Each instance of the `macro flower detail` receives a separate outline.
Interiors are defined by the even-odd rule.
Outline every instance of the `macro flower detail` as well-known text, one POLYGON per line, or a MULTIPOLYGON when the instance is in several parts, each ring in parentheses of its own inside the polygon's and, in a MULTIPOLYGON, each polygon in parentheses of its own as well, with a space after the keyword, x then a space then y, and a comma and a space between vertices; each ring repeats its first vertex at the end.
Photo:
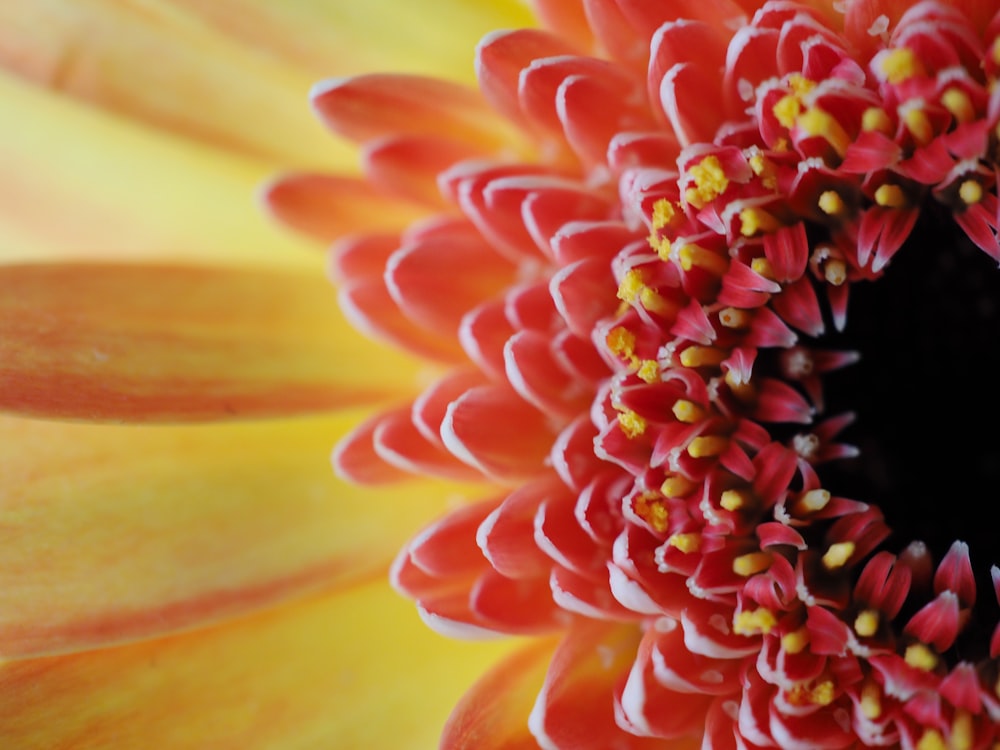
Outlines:
POLYGON ((275 215, 328 241, 342 307, 357 328, 432 362, 432 381, 418 398, 367 421, 339 444, 333 459, 339 473, 361 484, 382 484, 412 473, 488 484, 483 501, 456 509, 412 538, 393 564, 392 580, 435 630, 465 638, 492 633, 560 636, 553 653, 536 644, 474 686, 445 729, 443 747, 501 747, 514 739, 547 747, 992 748, 1000 741, 1000 629, 992 612, 1000 593, 1000 568, 985 586, 980 551, 957 539, 938 557, 920 541, 899 541, 878 499, 838 492, 838 465, 864 454, 846 439, 855 415, 829 407, 827 383, 866 355, 828 342, 847 329, 854 292, 881 282, 927 226, 944 227, 997 263, 1000 15, 986 3, 659 3, 537 2, 543 28, 492 32, 475 51, 480 92, 428 78, 379 73, 323 83, 314 90, 313 107, 331 130, 362 145, 361 179, 294 174, 273 182, 264 196, 275 215), (385 218, 369 233, 329 211, 360 194, 385 218), (512 687, 537 692, 530 709, 487 696, 512 687))

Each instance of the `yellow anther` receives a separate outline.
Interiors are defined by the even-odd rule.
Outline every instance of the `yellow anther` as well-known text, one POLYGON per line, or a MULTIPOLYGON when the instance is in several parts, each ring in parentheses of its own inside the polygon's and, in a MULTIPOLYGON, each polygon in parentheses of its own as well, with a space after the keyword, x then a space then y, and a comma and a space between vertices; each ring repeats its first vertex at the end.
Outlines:
POLYGON ((712 154, 704 158, 700 163, 690 167, 688 171, 695 183, 694 187, 687 190, 684 198, 698 209, 706 203, 721 195, 728 187, 729 181, 718 158, 712 154))
POLYGON ((715 366, 725 360, 728 355, 726 351, 711 347, 694 345, 696 346, 689 346, 680 353, 680 362, 685 367, 715 366))
POLYGON ((748 577, 765 570, 771 565, 772 559, 770 555, 764 552, 753 552, 734 558, 732 565, 733 572, 743 577, 748 577))
POLYGON ((750 207, 741 210, 739 216, 741 223, 741 234, 747 238, 759 233, 772 233, 778 230, 782 225, 773 215, 761 209, 750 207))
POLYGON ((948 750, 947 746, 941 734, 935 729, 928 729, 922 735, 916 745, 916 750, 948 750))
POLYGON ((642 307, 647 310, 667 317, 673 315, 677 310, 677 306, 669 301, 661 295, 655 289, 645 286, 640 289, 638 299, 642 307))
POLYGON ((861 129, 866 132, 876 131, 886 135, 891 135, 893 130, 892 122, 888 114, 881 107, 872 107, 865 110, 862 116, 861 129))
POLYGON ((844 566, 854 553, 855 549, 855 542, 847 541, 833 544, 828 548, 822 559, 824 566, 829 570, 833 570, 844 566))
POLYGON ((745 310, 731 307, 727 307, 719 311, 718 315, 720 324, 726 328, 735 329, 742 329, 747 327, 751 321, 751 314, 745 310))
POLYGON ((959 123, 970 122, 976 118, 976 114, 974 106, 971 99, 965 91, 956 87, 950 87, 943 92, 940 99, 941 104, 950 112, 959 123))
POLYGON ((877 720, 882 714, 882 691, 878 684, 873 681, 868 681, 863 685, 860 695, 860 708, 863 715, 870 720, 877 720))
POLYGON ((715 435, 708 435, 706 436, 699 436, 692 439, 687 446, 687 452, 694 458, 710 457, 718 455, 725 451, 728 446, 729 442, 728 438, 715 435))
POLYGON ((905 105, 900 108, 901 119, 917 143, 924 146, 931 141, 934 136, 933 126, 926 112, 923 108, 923 102, 917 102, 910 105, 905 105))
POLYGON ((753 259, 750 265, 752 270, 764 278, 773 280, 775 274, 771 264, 766 257, 761 256, 753 259))
POLYGON ((901 188, 897 185, 887 183, 880 186, 875 192, 875 202, 881 206, 891 208, 899 208, 904 207, 907 203, 905 194, 901 188))
POLYGON ((636 497, 633 507, 635 514, 646 521, 655 532, 664 533, 668 527, 668 511, 661 498, 656 492, 645 492, 636 497))
POLYGON ((786 128, 790 128, 794 126, 796 119, 801 112, 802 108, 799 98, 791 93, 780 98, 771 109, 779 124, 786 128))
POLYGON ((648 243, 656 252, 659 258, 665 262, 671 262, 672 244, 669 238, 659 236, 655 231, 650 234, 648 239, 648 243))
POLYGON ((672 546, 686 554, 697 552, 700 548, 701 536, 697 533, 680 533, 671 535, 667 541, 672 546))
POLYGON ((674 219, 677 214, 673 204, 665 198, 661 198, 654 202, 652 209, 652 225, 654 230, 659 230, 669 225, 674 219))
POLYGON ((932 670, 937 666, 938 658, 927 646, 921 643, 916 643, 907 647, 904 654, 904 659, 907 664, 923 671, 928 671, 932 670))
POLYGON ((688 495, 697 487, 696 483, 680 475, 675 474, 667 477, 661 485, 660 490, 663 495, 668 498, 679 498, 688 495))
POLYGON ((675 417, 681 422, 691 424, 699 421, 705 417, 705 411, 700 406, 686 399, 679 399, 673 404, 672 411, 675 417))
POLYGON ((634 438, 641 435, 645 432, 647 425, 646 421, 632 410, 627 410, 618 414, 618 421, 623 433, 630 439, 634 438))
POLYGON ((677 256, 683 271, 690 271, 695 266, 720 276, 726 272, 729 266, 728 259, 712 251, 693 243, 685 243, 679 247, 677 256))
POLYGON ((959 188, 959 198, 967 205, 973 205, 979 202, 983 197, 983 192, 981 184, 978 181, 969 179, 962 182, 959 188))
POLYGON ((747 506, 750 499, 750 494, 747 490, 729 489, 721 493, 720 501, 720 505, 723 509, 733 512, 738 510, 747 506))
POLYGON ((824 264, 823 271, 824 277, 827 282, 835 286, 841 286, 847 279, 847 267, 844 261, 837 259, 830 259, 824 264))
POLYGON ((660 381, 660 371, 658 363, 654 360, 643 360, 637 371, 638 377, 645 382, 651 384, 660 381))
POLYGON ((643 276, 641 271, 637 269, 631 269, 626 271, 619 283, 617 294, 618 298, 630 304, 636 303, 640 293, 645 287, 643 276))
POLYGON ((793 73, 789 75, 787 82, 789 87, 797 96, 802 96, 815 88, 816 82, 809 79, 799 73, 793 73))
POLYGON ((845 211, 845 204, 839 193, 833 190, 827 190, 820 195, 818 201, 818 207, 826 214, 830 216, 839 216, 845 211))
POLYGON ((777 623, 775 616, 768 609, 760 608, 752 611, 743 611, 737 614, 734 618, 733 629, 736 634, 741 635, 754 635, 762 633, 766 635, 777 623))
POLYGON ((878 610, 864 610, 857 615, 854 624, 854 629, 857 634, 863 637, 871 637, 877 633, 880 622, 880 618, 878 610))
POLYGON ((923 66, 916 54, 910 48, 896 48, 879 58, 877 67, 883 78, 891 84, 896 85, 907 79, 916 75, 922 75, 925 71, 923 66))
POLYGON ((806 628, 800 628, 800 629, 786 633, 781 637, 781 647, 786 653, 794 655, 802 652, 809 645, 809 636, 806 628))
POLYGON ((969 750, 973 747, 974 741, 974 729, 972 717, 968 710, 960 709, 956 711, 949 736, 949 750, 969 750))
POLYGON ((797 513, 804 514, 813 513, 823 509, 829 502, 831 498, 829 491, 822 489, 813 489, 804 493, 795 504, 794 509, 797 513))
POLYGON ((627 360, 635 359, 635 348, 636 337, 632 332, 620 326, 617 326, 609 331, 606 338, 606 342, 611 352, 617 356, 627 360))
POLYGON ((758 151, 750 155, 748 159, 749 166, 754 174, 761 179, 762 184, 769 189, 774 190, 777 186, 777 171, 774 163, 758 151))
POLYGON ((835 695, 835 689, 833 681, 825 680, 818 683, 804 693, 805 703, 821 706, 826 706, 833 702, 835 695))
POLYGON ((851 138, 837 120, 827 112, 814 107, 800 114, 795 123, 809 136, 822 136, 838 154, 843 157, 851 143, 851 138))

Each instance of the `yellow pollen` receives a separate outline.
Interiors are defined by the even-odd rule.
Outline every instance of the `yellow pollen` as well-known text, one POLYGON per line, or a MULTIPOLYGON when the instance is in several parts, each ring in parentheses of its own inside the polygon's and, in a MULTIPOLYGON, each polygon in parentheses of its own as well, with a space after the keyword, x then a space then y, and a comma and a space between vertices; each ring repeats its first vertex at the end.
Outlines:
POLYGON ((866 132, 875 131, 891 136, 893 127, 891 119, 885 111, 879 107, 872 107, 865 110, 862 116, 861 129, 866 132))
POLYGON ((875 192, 875 202, 880 206, 892 208, 900 208, 905 206, 907 202, 903 190, 897 185, 887 183, 880 186, 875 192))
POLYGON ((728 260, 717 253, 695 244, 687 243, 681 246, 678 251, 678 259, 683 270, 689 271, 696 266, 717 275, 723 275, 728 269, 729 265, 728 260))
POLYGON ((773 613, 766 609, 762 608, 752 611, 743 611, 734 616, 733 630, 736 634, 743 635, 754 635, 762 633, 766 634, 776 625, 777 621, 773 613))
POLYGON ((645 492, 638 496, 633 507, 636 514, 648 523, 655 532, 664 533, 668 527, 668 512, 660 497, 654 492, 645 492))
POLYGON ((929 118, 924 110, 918 106, 904 108, 906 109, 901 113, 903 122, 918 144, 925 145, 931 141, 934 136, 933 128, 929 118))
POLYGON ((645 285, 639 292, 639 301, 642 307, 649 311, 657 313, 664 316, 669 316, 676 311, 676 306, 671 303, 654 289, 645 285))
POLYGON ((832 259, 825 262, 823 271, 825 280, 829 283, 835 286, 841 286, 847 279, 847 267, 844 261, 837 259, 832 259))
POLYGON ((802 96, 815 88, 816 83, 799 73, 793 73, 789 75, 787 82, 790 89, 797 95, 802 96))
POLYGON ((763 185, 769 189, 774 190, 777 186, 777 172, 773 162, 759 152, 751 154, 748 160, 749 165, 754 174, 760 178, 763 185))
POLYGON ((761 276, 772 281, 774 278, 774 271, 772 266, 766 257, 761 256, 753 259, 750 264, 752 270, 761 276))
POLYGON ((618 298, 630 304, 636 303, 640 293, 645 287, 644 279, 641 272, 637 269, 629 269, 623 276, 619 284, 617 295, 618 298))
POLYGON ((881 694, 881 690, 877 683, 869 681, 861 688, 860 707, 863 715, 870 720, 876 720, 882 715, 881 694))
POLYGON ((962 182, 959 188, 959 196, 966 205, 973 205, 979 202, 983 197, 983 192, 982 187, 978 181, 969 179, 962 182))
POLYGON ((973 723, 971 714, 967 710, 961 709, 956 712, 949 738, 949 744, 950 750, 969 750, 973 747, 974 735, 973 723))
POLYGON ((781 646, 784 651, 792 655, 800 653, 806 648, 809 643, 808 631, 805 628, 801 628, 784 634, 781 639, 781 646))
POLYGON ((864 610, 857 615, 854 624, 854 629, 857 634, 863 637, 871 637, 877 632, 879 625, 880 619, 878 611, 874 610, 864 610))
POLYGON ((798 705, 812 705, 825 706, 830 704, 833 700, 835 696, 834 686, 832 682, 827 680, 819 683, 811 688, 808 685, 802 684, 797 685, 790 690, 788 696, 791 703, 798 705))
POLYGON ((689 188, 685 194, 686 200, 697 208, 701 208, 706 203, 721 195, 728 187, 729 181, 724 172, 721 163, 715 155, 708 155, 700 163, 689 168, 689 174, 694 180, 695 184, 694 188, 689 188))
POLYGON ((748 577, 765 570, 771 565, 772 559, 770 555, 764 552, 755 552, 739 556, 734 559, 732 565, 733 572, 744 577, 748 577))
POLYGON ((694 533, 678 533, 669 537, 668 543, 679 550, 683 553, 687 554, 698 551, 700 547, 701 538, 700 534, 694 533))
POLYGON ((878 66, 885 79, 891 84, 896 85, 913 76, 924 74, 924 67, 916 55, 910 48, 898 48, 892 50, 881 58, 878 66))
POLYGON ((643 360, 637 371, 638 377, 647 383, 651 384, 659 381, 660 377, 659 364, 654 360, 643 360))
POLYGON ((904 654, 904 659, 907 664, 923 671, 929 671, 935 668, 938 662, 937 656, 925 645, 921 643, 916 643, 907 647, 904 654))
POLYGON ((816 512, 823 509, 829 502, 831 498, 829 491, 822 489, 815 489, 804 492, 794 506, 795 511, 803 514, 816 512))
POLYGON ((827 112, 814 107, 801 114, 796 120, 796 124, 809 136, 822 136, 839 155, 843 157, 851 142, 849 135, 835 118, 827 112))
POLYGON ((948 750, 947 746, 941 734, 936 729, 929 729, 925 731, 916 745, 916 750, 948 750))
POLYGON ((683 497, 691 493, 697 487, 696 483, 680 475, 671 475, 665 479, 660 488, 661 493, 666 497, 671 499, 683 497))
POLYGON ((629 360, 636 358, 634 348, 636 339, 634 334, 630 331, 620 326, 617 326, 609 331, 606 340, 608 346, 611 352, 624 359, 629 360))
POLYGON ((855 550, 855 542, 847 541, 832 544, 822 558, 822 562, 829 571, 844 566, 853 554, 855 550))
POLYGON ((745 490, 730 489, 725 491, 721 494, 720 501, 720 505, 723 509, 733 512, 747 506, 749 499, 749 493, 745 490))
POLYGON ((652 210, 652 225, 654 230, 659 230, 669 225, 674 219, 677 214, 673 204, 665 198, 661 198, 654 202, 652 210))
POLYGON ((691 424, 699 421, 704 418, 705 414, 704 410, 696 404, 686 399, 679 399, 673 404, 672 411, 675 417, 681 422, 691 424))
POLYGON ((656 251, 659 258, 665 262, 669 262, 671 259, 672 244, 669 238, 657 236, 656 232, 652 232, 648 239, 648 244, 656 251))
POLYGON ((689 346, 680 353, 680 362, 685 367, 715 366, 725 360, 728 355, 726 351, 712 347, 700 346, 689 346))
POLYGON ((710 457, 718 455, 725 451, 728 446, 729 442, 728 438, 714 435, 694 437, 687 446, 687 452, 694 458, 710 457))
POLYGON ((789 94, 784 96, 776 102, 772 109, 774 116, 783 127, 790 128, 794 126, 796 119, 802 110, 801 104, 798 97, 792 94, 789 94))
POLYGON ((719 311, 718 315, 720 324, 726 328, 735 329, 742 329, 748 326, 751 320, 751 315, 745 310, 731 307, 727 307, 719 311))
POLYGON ((974 120, 976 116, 975 110, 971 99, 965 91, 956 87, 950 87, 943 92, 940 99, 941 104, 952 114, 959 123, 964 123, 974 120))
POLYGON ((632 410, 627 410, 618 414, 618 422, 624 434, 630 439, 634 438, 641 435, 645 432, 647 425, 646 421, 632 410))
POLYGON ((768 233, 774 232, 781 227, 781 224, 774 216, 767 212, 756 208, 746 208, 741 210, 739 215, 741 223, 741 234, 746 237, 751 237, 759 232, 768 233))
POLYGON ((845 208, 843 200, 837 191, 827 190, 820 195, 818 201, 818 207, 826 214, 832 216, 838 216, 842 214, 845 208))

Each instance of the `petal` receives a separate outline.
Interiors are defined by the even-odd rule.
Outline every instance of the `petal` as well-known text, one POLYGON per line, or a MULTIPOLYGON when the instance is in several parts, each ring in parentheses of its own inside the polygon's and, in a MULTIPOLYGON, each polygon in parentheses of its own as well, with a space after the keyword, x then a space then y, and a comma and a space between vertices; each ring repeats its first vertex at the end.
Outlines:
POLYGON ((461 493, 457 485, 422 480, 377 489, 362 488, 335 479, 327 462, 331 443, 364 415, 350 412, 335 417, 195 426, 115 426, 0 418, 0 473, 5 478, 0 500, 0 655, 11 657, 85 649, 173 631, 242 614, 306 592, 351 583, 384 569, 412 530, 443 511, 461 493))
POLYGON ((511 649, 508 643, 454 644, 426 630, 405 602, 380 581, 280 608, 222 626, 157 640, 75 655, 0 664, 0 735, 10 747, 56 750, 85 747, 145 750, 153 737, 157 746, 180 750, 233 747, 249 750, 282 747, 433 747, 448 712, 469 682, 511 649))
POLYGON ((298 413, 374 400, 408 392, 414 367, 405 357, 380 350, 352 331, 337 310, 334 292, 320 275, 200 268, 66 264, 0 267, 0 390, 0 408, 33 415, 139 421, 171 419, 188 420, 298 413))

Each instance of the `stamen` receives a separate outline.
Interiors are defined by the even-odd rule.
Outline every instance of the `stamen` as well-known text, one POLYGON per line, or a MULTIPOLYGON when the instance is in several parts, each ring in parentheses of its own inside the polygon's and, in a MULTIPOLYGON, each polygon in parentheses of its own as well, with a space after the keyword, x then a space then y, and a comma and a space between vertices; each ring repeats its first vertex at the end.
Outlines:
POLYGON ((772 108, 772 112, 779 123, 786 128, 792 128, 802 110, 801 104, 797 96, 789 94, 780 98, 772 108))
POLYGON ((923 66, 919 59, 911 49, 903 47, 894 49, 879 58, 877 66, 883 77, 892 85, 896 85, 907 79, 916 75, 923 75, 925 71, 923 66))
POLYGON ((696 266, 719 276, 723 275, 728 269, 729 265, 727 259, 712 251, 693 243, 686 243, 681 245, 677 253, 680 264, 684 271, 689 271, 696 266))
POLYGON ((743 577, 748 577, 765 570, 770 567, 772 560, 771 556, 767 553, 763 552, 755 552, 739 556, 734 559, 732 565, 733 572, 743 577))
POLYGON ((837 153, 842 158, 851 143, 851 138, 837 120, 830 114, 820 109, 813 107, 800 115, 795 123, 809 136, 822 136, 837 153))
POLYGON ((700 547, 701 538, 700 534, 694 533, 679 533, 671 535, 667 541, 672 546, 686 554, 696 552, 700 547))
POLYGON ((635 513, 649 524, 651 528, 658 533, 664 533, 668 527, 668 511, 661 498, 656 492, 644 492, 637 497, 633 508, 635 513))
POLYGON ((635 360, 635 348, 634 350, 636 339, 635 334, 621 326, 617 326, 609 331, 606 338, 606 342, 611 352, 625 360, 635 360))
POLYGON ((773 162, 764 155, 760 151, 756 151, 749 156, 748 161, 750 167, 754 174, 760 178, 763 185, 769 189, 773 190, 778 186, 777 177, 777 170, 773 162))
POLYGON ((844 212, 845 206, 844 202, 840 195, 835 191, 831 190, 827 190, 820 195, 818 201, 818 207, 826 214, 830 216, 839 216, 844 212))
POLYGON ((835 286, 841 286, 847 279, 847 267, 844 261, 837 259, 830 259, 824 264, 823 271, 825 280, 835 286))
POLYGON ((844 566, 853 554, 855 550, 855 542, 847 541, 832 544, 822 558, 823 565, 829 570, 833 570, 844 566))
POLYGON ((880 186, 875 192, 875 200, 878 205, 891 208, 901 208, 907 205, 907 201, 905 195, 902 189, 897 185, 887 183, 880 186))
POLYGON ((721 195, 728 187, 729 183, 718 157, 709 154, 700 163, 690 167, 688 171, 695 182, 695 187, 686 189, 685 200, 697 208, 701 208, 706 203, 721 195))
POLYGON ((731 329, 741 329, 745 328, 750 324, 751 318, 750 314, 745 310, 731 307, 727 307, 719 311, 718 315, 720 324, 725 327, 731 329))
POLYGON ((630 304, 634 304, 637 300, 642 289, 646 287, 641 270, 635 269, 629 269, 623 276, 619 284, 617 295, 618 298, 630 304))
POLYGON ((959 88, 955 87, 950 87, 943 92, 941 96, 940 102, 955 118, 960 123, 970 122, 976 118, 976 113, 971 99, 966 92, 959 88))
POLYGON ((789 632, 783 635, 781 639, 781 647, 786 653, 794 655, 802 652, 809 645, 809 639, 808 630, 804 627, 797 630, 789 632))
POLYGON ((637 370, 638 377, 647 383, 651 384, 660 381, 660 372, 658 363, 654 360, 644 360, 637 370))
POLYGON ((870 720, 876 720, 882 715, 881 694, 881 690, 875 681, 867 681, 861 690, 861 694, 860 707, 863 715, 870 720))
POLYGON ((726 351, 711 347, 697 345, 688 347, 680 353, 680 358, 681 364, 685 367, 715 366, 725 360, 728 355, 726 351))
POLYGON ((618 414, 617 418, 620 426, 623 432, 630 440, 641 435, 645 432, 647 425, 646 420, 632 410, 627 410, 618 414))
POLYGON ((983 197, 983 190, 981 185, 978 181, 970 179, 962 182, 959 188, 959 198, 967 205, 974 205, 980 202, 983 197))
POLYGON ((725 491, 721 494, 720 501, 720 506, 726 510, 734 512, 744 507, 746 507, 750 498, 749 493, 745 490, 730 489, 725 491))
POLYGON ((880 619, 878 610, 864 610, 857 615, 854 624, 854 629, 857 634, 863 637, 870 637, 876 634, 878 630, 880 619))
POLYGON ((782 225, 773 215, 763 210, 755 208, 746 208, 741 210, 739 216, 741 223, 741 233, 743 236, 750 237, 758 233, 772 233, 778 230, 782 225))
POLYGON ((891 135, 893 127, 892 122, 888 114, 881 107, 870 107, 863 112, 861 127, 863 131, 867 132, 876 131, 886 135, 891 135))
POLYGON ((774 280, 774 271, 771 264, 766 257, 761 256, 752 260, 750 265, 752 270, 761 276, 769 280, 774 280))
POLYGON ((806 514, 816 512, 822 510, 829 502, 831 498, 829 491, 822 489, 815 489, 804 492, 793 507, 794 511, 800 514, 806 514))
POLYGON ((686 399, 679 399, 673 404, 672 411, 675 417, 681 422, 691 424, 699 421, 703 419, 705 415, 705 411, 698 405, 686 399))
POLYGON ((918 99, 906 103, 900 106, 899 111, 902 121, 919 145, 925 145, 933 139, 934 131, 929 118, 924 108, 925 103, 918 99))
POLYGON ((660 490, 665 497, 672 499, 683 497, 691 493, 697 487, 696 483, 680 475, 674 474, 666 478, 661 485, 660 490))
POLYGON ((659 230, 669 225, 674 219, 677 213, 672 203, 664 197, 654 202, 652 209, 652 225, 654 230, 659 230))
POLYGON ((925 731, 916 745, 916 750, 948 750, 942 735, 935 729, 929 729, 925 731))
POLYGON ((908 646, 904 654, 904 661, 909 665, 923 671, 931 671, 937 666, 938 658, 928 647, 921 643, 916 643, 908 646))
POLYGON ((960 708, 956 713, 951 729, 949 740, 952 750, 969 750, 973 747, 974 739, 974 731, 972 717, 968 711, 960 708))
POLYGON ((728 438, 714 435, 694 437, 687 446, 687 452, 694 458, 699 458, 715 456, 721 454, 727 449, 729 442, 728 438))
POLYGON ((733 626, 733 630, 736 634, 743 635, 748 635, 767 634, 777 623, 775 616, 769 610, 762 608, 752 611, 742 611, 735 616, 733 626))

